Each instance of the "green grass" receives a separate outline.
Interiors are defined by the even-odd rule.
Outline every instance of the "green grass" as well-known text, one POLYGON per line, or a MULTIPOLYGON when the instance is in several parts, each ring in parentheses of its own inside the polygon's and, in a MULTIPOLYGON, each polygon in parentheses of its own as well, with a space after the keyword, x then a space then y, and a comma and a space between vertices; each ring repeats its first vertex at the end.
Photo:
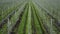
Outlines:
MULTIPOLYGON (((16 12, 11 16, 10 20, 9 18, 7 18, 7 23, 6 23, 2 26, 2 28, 0 28, 0 34, 7 34, 8 33, 8 31, 10 32, 12 32, 12 28, 13 28, 13 26, 16 24, 17 20, 19 19, 22 12, 23 12, 21 19, 20 20, 17 30, 16 28, 13 30, 13 32, 17 33, 17 34, 33 34, 34 33, 34 34, 60 34, 60 27, 58 25, 60 25, 60 24, 55 24, 58 23, 57 21, 60 21, 60 15, 59 14, 60 12, 59 12, 60 10, 59 10, 60 8, 58 8, 60 6, 58 5, 59 4, 59 2, 58 3, 54 3, 57 2, 57 0, 53 2, 53 0, 50 0, 50 3, 49 0, 23 0, 21 1, 21 0, 14 0, 14 2, 16 2, 16 3, 13 3, 14 5, 10 4, 10 2, 7 1, 7 0, 6 1, 2 1, 0 0, 0 3, 3 3, 0 5, 0 24, 4 18, 5 19, 7 16, 9 16, 10 13, 12 13, 14 11, 16 12), (53 16, 53 20, 52 17, 50 15, 52 15, 53 16), (50 15, 48 15, 48 12, 50 15), (10 5, 10 6, 9 5, 10 5), (9 7, 8 6, 9 6, 9 7), (55 19, 54 19, 55 18, 55 19), (7 30, 8 29, 8 30, 7 30)), ((12 3, 13 1, 11 3, 12 3)))
POLYGON ((32 30, 31 21, 31 3, 29 2, 28 6, 29 4, 28 13, 27 17, 28 15, 27 19, 26 28, 26 34, 32 34, 32 30))
POLYGON ((24 25, 26 22, 27 13, 28 5, 26 5, 26 7, 24 11, 24 14, 23 14, 21 22, 18 29, 18 34, 23 34, 24 33, 23 29, 24 31, 24 26, 26 25, 24 25))

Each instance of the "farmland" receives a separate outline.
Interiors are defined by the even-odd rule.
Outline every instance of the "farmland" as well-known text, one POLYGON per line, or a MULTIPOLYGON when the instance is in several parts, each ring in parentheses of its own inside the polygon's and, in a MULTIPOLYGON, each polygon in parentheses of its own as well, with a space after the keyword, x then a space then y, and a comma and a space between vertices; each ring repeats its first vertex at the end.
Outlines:
POLYGON ((60 1, 60 0, 0 0, 0 34, 60 34, 60 3, 59 5, 60 1))

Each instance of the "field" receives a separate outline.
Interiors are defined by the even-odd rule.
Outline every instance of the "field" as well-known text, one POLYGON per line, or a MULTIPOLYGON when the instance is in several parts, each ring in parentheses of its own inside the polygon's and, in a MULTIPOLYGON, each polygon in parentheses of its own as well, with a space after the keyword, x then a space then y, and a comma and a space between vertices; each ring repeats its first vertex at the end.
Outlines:
POLYGON ((0 0, 0 34, 60 34, 60 0, 0 0))

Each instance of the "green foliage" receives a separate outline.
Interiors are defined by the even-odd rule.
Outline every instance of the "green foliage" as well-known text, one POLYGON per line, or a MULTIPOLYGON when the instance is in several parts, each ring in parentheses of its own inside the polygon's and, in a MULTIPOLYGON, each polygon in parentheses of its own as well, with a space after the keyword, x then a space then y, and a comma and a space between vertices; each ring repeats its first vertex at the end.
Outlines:
POLYGON ((58 5, 59 4, 59 2, 57 2, 58 0, 54 1, 53 0, 22 0, 22 1, 21 0, 12 0, 11 2, 10 0, 6 0, 6 1, 4 0, 2 1, 0 0, 1 5, 0 5, 0 34, 60 34, 60 10, 59 10, 60 8, 58 8, 60 5, 58 5), (14 12, 13 14, 12 12, 14 12), (57 2, 57 3, 56 2, 57 2), (58 4, 57 4, 58 3, 58 4), (10 15, 11 14, 11 15, 10 15))

